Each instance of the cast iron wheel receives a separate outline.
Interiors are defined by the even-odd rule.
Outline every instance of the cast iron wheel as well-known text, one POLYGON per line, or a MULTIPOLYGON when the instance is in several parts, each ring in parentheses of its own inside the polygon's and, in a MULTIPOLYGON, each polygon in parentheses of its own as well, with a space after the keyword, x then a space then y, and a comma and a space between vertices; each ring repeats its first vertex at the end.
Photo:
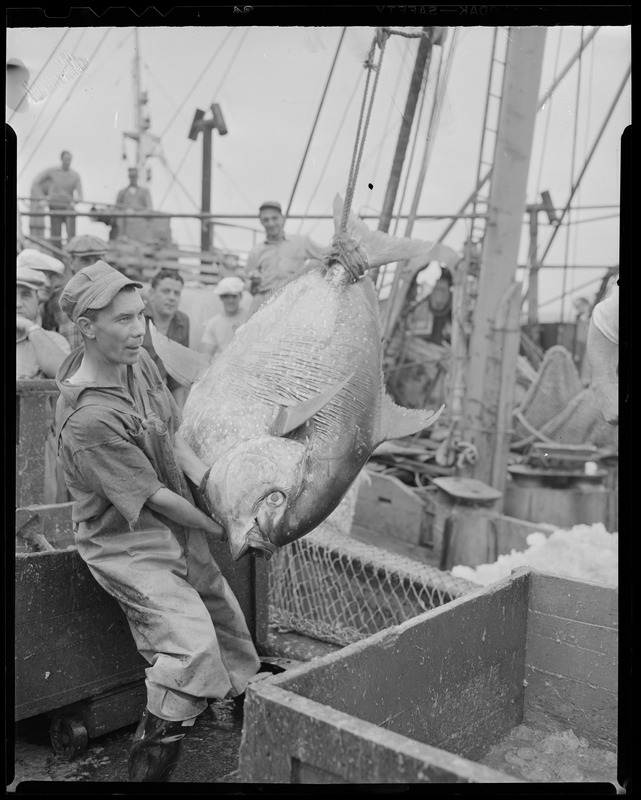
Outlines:
POLYGON ((81 717, 74 714, 68 714, 63 716, 58 716, 53 719, 50 730, 50 738, 54 753, 69 761, 86 750, 89 738, 87 730, 81 717))

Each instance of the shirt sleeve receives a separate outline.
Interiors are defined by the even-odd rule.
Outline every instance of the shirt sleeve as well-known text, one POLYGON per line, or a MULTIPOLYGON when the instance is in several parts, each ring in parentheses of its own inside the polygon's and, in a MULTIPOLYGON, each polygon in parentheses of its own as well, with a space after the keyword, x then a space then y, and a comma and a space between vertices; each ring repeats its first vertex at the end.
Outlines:
POLYGON ((53 331, 46 331, 49 338, 62 350, 68 355, 71 351, 71 347, 70 343, 64 336, 57 332, 53 331))
POLYGON ((201 337, 201 343, 217 346, 217 339, 216 337, 214 320, 212 319, 206 324, 201 337))
POLYGON ((615 286, 610 296, 596 305, 593 311, 592 320, 596 328, 608 339, 617 345, 619 341, 619 287, 615 286))
POLYGON ((164 487, 151 463, 143 451, 133 440, 134 426, 140 427, 140 422, 132 418, 133 424, 131 430, 120 415, 112 411, 94 406, 89 406, 72 415, 67 423, 70 427, 79 446, 74 458, 75 471, 88 491, 106 499, 119 511, 129 524, 135 523, 145 502, 160 489, 164 487))
POLYGON ((256 251, 252 250, 248 255, 246 266, 246 271, 249 272, 253 271, 257 271, 259 267, 258 262, 258 256, 256 251))

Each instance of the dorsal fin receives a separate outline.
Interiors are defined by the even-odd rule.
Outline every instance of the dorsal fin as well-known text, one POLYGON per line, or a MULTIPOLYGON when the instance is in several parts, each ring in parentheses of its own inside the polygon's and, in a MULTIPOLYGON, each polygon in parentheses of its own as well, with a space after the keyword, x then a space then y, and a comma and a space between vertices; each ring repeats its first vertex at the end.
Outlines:
POLYGON ((205 356, 170 339, 159 331, 150 319, 149 326, 153 347, 160 358, 168 374, 182 385, 188 388, 207 370, 211 363, 205 356))
POLYGON ((376 445, 386 440, 408 436, 418 432, 430 426, 439 418, 445 407, 444 405, 436 411, 421 409, 408 409, 397 405, 384 390, 383 395, 379 427, 376 445))

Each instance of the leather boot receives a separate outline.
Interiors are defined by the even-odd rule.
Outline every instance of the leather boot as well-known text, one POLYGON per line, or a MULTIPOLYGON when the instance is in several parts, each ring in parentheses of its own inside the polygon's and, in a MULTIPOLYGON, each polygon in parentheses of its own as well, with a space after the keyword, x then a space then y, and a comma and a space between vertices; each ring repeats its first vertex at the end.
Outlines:
POLYGON ((182 751, 183 739, 193 726, 193 719, 186 725, 181 721, 169 721, 161 719, 146 709, 134 736, 128 762, 129 777, 131 782, 167 782, 177 765, 182 751))

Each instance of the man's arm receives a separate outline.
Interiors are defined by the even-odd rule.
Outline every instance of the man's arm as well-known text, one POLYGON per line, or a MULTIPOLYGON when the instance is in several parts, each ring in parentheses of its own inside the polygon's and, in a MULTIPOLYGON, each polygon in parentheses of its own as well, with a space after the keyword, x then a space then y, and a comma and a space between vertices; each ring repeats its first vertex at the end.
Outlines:
POLYGON ((44 329, 24 317, 17 315, 17 326, 16 330, 18 335, 26 333, 32 345, 40 368, 47 378, 55 378, 60 366, 70 351, 70 348, 63 350, 44 329))
POLYGON ((618 344, 607 338, 591 320, 589 325, 586 349, 591 372, 591 386, 604 419, 610 424, 618 425, 618 344))
POLYGON ((181 525, 188 527, 201 529, 219 541, 225 541, 224 529, 210 517, 201 511, 179 495, 164 487, 156 491, 145 503, 151 510, 164 516, 181 525))
POLYGON ((77 179, 77 181, 75 189, 76 197, 75 199, 78 201, 83 201, 83 192, 81 180, 80 176, 78 174, 77 179))

